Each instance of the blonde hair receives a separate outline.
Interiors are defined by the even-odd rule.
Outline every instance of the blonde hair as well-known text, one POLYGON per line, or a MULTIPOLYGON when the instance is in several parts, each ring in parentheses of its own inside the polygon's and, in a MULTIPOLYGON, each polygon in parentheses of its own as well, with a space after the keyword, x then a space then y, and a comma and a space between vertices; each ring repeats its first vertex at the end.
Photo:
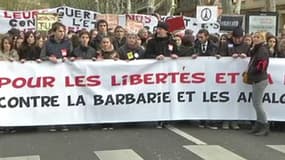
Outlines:
POLYGON ((264 41, 265 43, 266 39, 266 32, 264 32, 258 31, 253 34, 256 35, 260 37, 260 40, 264 41))

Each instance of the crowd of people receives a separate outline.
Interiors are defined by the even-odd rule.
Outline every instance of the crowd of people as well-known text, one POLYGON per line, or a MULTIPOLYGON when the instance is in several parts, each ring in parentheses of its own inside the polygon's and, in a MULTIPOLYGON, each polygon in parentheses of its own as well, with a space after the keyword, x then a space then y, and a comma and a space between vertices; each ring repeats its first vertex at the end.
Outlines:
MULTIPOLYGON (((40 63, 43 61, 51 61, 53 64, 59 61, 75 61, 81 59, 89 59, 94 61, 98 61, 106 59, 121 60, 129 61, 139 59, 153 59, 162 60, 168 57, 172 59, 176 59, 180 57, 189 57, 194 59, 200 56, 213 56, 219 59, 223 57, 242 58, 251 57, 255 57, 253 52, 257 51, 256 47, 258 46, 256 42, 257 36, 263 37, 258 44, 262 44, 263 50, 268 51, 268 56, 262 57, 259 56, 250 62, 260 64, 262 59, 263 68, 257 68, 263 75, 258 78, 254 78, 256 73, 249 72, 249 76, 254 81, 253 93, 259 93, 263 93, 267 83, 264 77, 268 65, 268 57, 269 57, 285 58, 285 34, 277 37, 269 33, 261 32, 244 35, 243 28, 237 27, 231 32, 223 34, 211 34, 205 29, 200 29, 196 36, 189 28, 182 32, 169 32, 169 27, 167 23, 159 21, 154 33, 150 32, 147 27, 143 28, 137 33, 127 32, 125 28, 121 26, 115 27, 113 31, 109 30, 107 21, 102 19, 97 21, 97 28, 90 31, 84 29, 77 32, 70 31, 66 31, 65 26, 59 22, 54 23, 51 29, 48 33, 31 32, 32 31, 24 32, 12 28, 7 34, 2 35, 1 41, 0 60, 17 61, 24 63, 31 60, 40 63), (263 84, 260 85, 261 80, 263 84)), ((259 123, 255 123, 255 129, 252 133, 263 135, 267 134, 268 128, 268 123, 260 102, 260 94, 255 97, 254 103, 259 123), (263 126, 267 128, 266 133, 259 133, 263 126)), ((221 127, 224 129, 239 129, 239 124, 235 121, 223 121, 221 127)), ((200 121, 199 126, 214 129, 218 129, 218 123, 214 121, 200 121)), ((254 67, 250 68, 252 72, 257 72, 254 67)), ((158 124, 163 127, 163 122, 158 124)))
MULTIPOLYGON (((34 60, 38 62, 49 60, 53 62, 57 59, 71 60, 82 59, 102 60, 104 59, 125 60, 144 59, 149 58, 162 59, 165 57, 175 58, 188 56, 195 58, 198 56, 215 56, 219 58, 226 56, 230 56, 234 58, 244 58, 250 56, 250 50, 253 46, 253 34, 244 35, 242 28, 237 28, 232 32, 221 34, 211 34, 205 29, 201 29, 195 36, 191 30, 186 29, 184 33, 178 32, 177 33, 168 31, 169 26, 165 22, 159 21, 155 33, 151 33, 146 26, 137 33, 128 33, 124 27, 118 25, 112 33, 108 28, 108 22, 100 19, 97 23, 97 29, 92 29, 91 31, 83 30, 76 32, 70 31, 66 31, 64 25, 58 22, 54 24, 52 29, 48 33, 30 32, 32 31, 24 32, 16 29, 12 29, 6 34, 2 35, 1 41, 0 60, 19 61, 24 62, 27 60, 34 60)), ((285 34, 277 37, 269 33, 263 33, 266 38, 265 42, 269 48, 270 53, 270 57, 285 58, 285 34)))

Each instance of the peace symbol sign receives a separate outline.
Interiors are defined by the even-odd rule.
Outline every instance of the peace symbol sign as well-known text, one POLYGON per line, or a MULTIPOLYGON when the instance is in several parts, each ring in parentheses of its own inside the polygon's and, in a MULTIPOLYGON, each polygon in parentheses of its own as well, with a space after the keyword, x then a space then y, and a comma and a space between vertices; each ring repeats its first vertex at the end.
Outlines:
POLYGON ((207 21, 211 19, 212 15, 212 13, 210 9, 208 8, 204 8, 203 10, 202 8, 201 14, 201 18, 203 21, 207 21))

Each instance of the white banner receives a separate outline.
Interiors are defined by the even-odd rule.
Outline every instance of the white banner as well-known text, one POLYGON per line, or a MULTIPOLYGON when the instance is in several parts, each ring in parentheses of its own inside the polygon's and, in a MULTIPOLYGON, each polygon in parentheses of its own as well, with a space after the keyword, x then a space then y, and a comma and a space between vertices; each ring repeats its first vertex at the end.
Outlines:
POLYGON ((92 11, 79 9, 69 7, 65 6, 61 6, 61 7, 56 8, 56 13, 60 14, 59 15, 60 21, 66 26, 68 30, 72 30, 75 31, 83 29, 83 28, 89 30, 94 29, 96 26, 96 15, 101 13, 92 11))
POLYGON ((21 11, 14 11, 0 10, 0 25, 1 25, 0 29, 0 33, 5 33, 12 28, 16 28, 20 30, 27 31, 34 31, 35 29, 36 17, 38 13, 47 13, 52 12, 53 9, 41 9, 43 10, 39 10, 21 11))
POLYGON ((5 33, 12 28, 16 28, 21 30, 24 31, 33 31, 35 30, 36 22, 36 15, 39 13, 55 13, 59 15, 59 20, 66 26, 68 30, 71 30, 76 31, 84 28, 90 30, 90 29, 94 29, 96 24, 96 15, 100 13, 92 11, 78 9, 65 6, 61 6, 61 7, 46 9, 35 10, 25 11, 12 11, 0 10, 0 33, 5 33))
POLYGON ((120 17, 120 23, 124 24, 121 26, 125 26, 127 22, 127 20, 129 20, 136 21, 141 23, 145 26, 149 27, 149 31, 154 32, 158 23, 158 21, 156 17, 155 16, 140 14, 128 14, 124 15, 120 15, 121 19, 120 17))
MULTIPOLYGON (((218 60, 213 57, 200 57, 197 59, 183 58, 176 60, 168 60, 158 61, 154 60, 118 61, 107 60, 94 62, 90 60, 53 64, 49 62, 38 64, 34 62, 29 62, 22 64, 18 62, 0 62, 0 126, 21 126, 67 124, 126 122, 169 120, 219 119, 230 120, 244 120, 255 119, 255 113, 253 109, 250 95, 251 86, 242 83, 242 73, 247 65, 247 60, 242 59, 222 58, 218 60)), ((284 59, 270 59, 269 80, 270 84, 266 89, 263 99, 265 110, 270 120, 285 121, 285 93, 284 86, 285 82, 284 59)))
MULTIPOLYGON (((88 30, 94 29, 96 25, 96 17, 101 13, 92 11, 79 9, 74 8, 65 6, 60 7, 47 9, 34 10, 26 11, 12 11, 0 10, 0 33, 5 33, 12 28, 16 28, 22 31, 35 31, 36 27, 36 15, 39 13, 55 13, 59 15, 59 20, 65 25, 67 29, 75 31, 80 30, 84 28, 88 30)), ((126 14, 122 15, 118 15, 119 20, 118 24, 124 27, 126 26, 126 21, 131 20, 136 21, 141 23, 145 26, 149 27, 151 32, 155 31, 158 21, 156 17, 150 15, 138 14, 126 14)), ((207 29, 211 33, 219 33, 220 29, 220 24, 217 22, 200 22, 195 18, 191 17, 187 17, 183 16, 186 29, 191 29, 195 35, 201 28, 207 29)), ((162 16, 163 21, 164 20, 170 17, 167 16, 162 16)))
MULTIPOLYGON (((66 6, 62 6, 55 8, 25 11, 12 11, 0 10, 0 33, 5 33, 12 28, 16 28, 22 31, 34 31, 36 28, 36 15, 39 13, 54 13, 58 14, 60 21, 66 26, 68 30, 72 30, 75 31, 80 30, 84 28, 90 30, 95 28, 96 24, 96 16, 101 13, 97 12, 86 10, 78 9, 66 6)), ((126 15, 119 15, 119 25, 125 27, 126 23, 126 19, 137 21, 142 23, 146 26, 150 27, 150 29, 152 32, 157 25, 158 21, 156 17, 150 15, 136 14, 128 14, 126 15)))

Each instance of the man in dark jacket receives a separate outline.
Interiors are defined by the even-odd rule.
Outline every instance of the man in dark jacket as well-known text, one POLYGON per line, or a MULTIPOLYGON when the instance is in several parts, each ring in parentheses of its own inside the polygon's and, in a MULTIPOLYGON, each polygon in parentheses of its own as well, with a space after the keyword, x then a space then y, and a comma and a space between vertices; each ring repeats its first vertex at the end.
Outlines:
MULTIPOLYGON (((217 45, 213 43, 213 42, 209 40, 209 32, 205 29, 200 29, 197 34, 197 38, 198 38, 195 43, 195 51, 196 53, 192 55, 192 57, 193 59, 197 57, 198 56, 217 56, 218 50, 218 49, 217 45)), ((198 126, 202 128, 206 127, 210 129, 218 129, 218 127, 216 125, 215 121, 209 121, 201 120, 198 126)))
POLYGON ((209 32, 205 29, 200 29, 197 34, 197 38, 198 38, 195 43, 195 48, 196 54, 194 54, 193 53, 192 58, 196 58, 198 56, 216 56, 218 51, 218 49, 217 45, 213 43, 213 42, 209 40, 209 32))
MULTIPOLYGON (((65 27, 62 23, 58 22, 55 22, 53 25, 51 30, 53 34, 47 41, 42 48, 40 58, 43 60, 48 60, 55 64, 59 61, 57 60, 60 59, 63 61, 65 61, 71 54, 73 50, 72 42, 68 39, 66 38, 65 34, 66 32, 65 27)), ((61 126, 61 131, 67 131, 69 130, 65 125, 61 126)), ((50 126, 49 131, 53 132, 57 130, 56 129, 55 126, 50 126)))
POLYGON ((243 29, 239 27, 238 27, 233 30, 232 37, 231 41, 228 43, 228 47, 229 55, 227 56, 232 56, 234 58, 240 57, 243 58, 247 58, 245 57, 249 56, 250 46, 249 46, 243 41, 244 37, 243 33, 243 29))
POLYGON ((113 37, 112 33, 108 32, 108 22, 106 20, 102 19, 100 19, 99 21, 98 19, 96 26, 97 24, 97 32, 98 32, 96 37, 93 38, 95 39, 91 39, 90 46, 94 48, 96 51, 100 50, 100 45, 101 41, 103 38, 104 37, 108 36, 112 38, 112 44, 113 42, 113 37))
POLYGON ((62 24, 58 22, 56 22, 53 26, 52 30, 53 32, 53 36, 50 37, 42 48, 40 58, 43 60, 48 60, 54 63, 57 63, 57 59, 62 59, 64 60, 67 56, 68 58, 73 50, 73 47, 71 41, 65 37, 65 26, 62 24))
MULTIPOLYGON (((177 46, 175 42, 168 31, 169 27, 167 23, 160 21, 159 20, 157 27, 156 33, 153 39, 150 39, 147 44, 145 54, 145 58, 150 58, 154 59, 154 58, 158 60, 162 60, 166 57, 170 57, 173 59, 177 59, 178 57, 178 53, 177 46)), ((157 127, 157 128, 161 128, 164 127, 164 123, 160 121, 159 120, 157 127)))
POLYGON ((71 60, 80 59, 89 59, 96 60, 96 50, 90 46, 89 45, 90 36, 89 32, 85 31, 81 31, 79 35, 80 39, 80 47, 79 45, 76 49, 75 47, 73 54, 72 52, 71 60))
POLYGON ((160 22, 159 20, 157 27, 156 33, 153 39, 150 39, 146 47, 145 58, 154 58, 158 60, 161 60, 165 58, 166 57, 170 57, 174 59, 178 58, 177 52, 177 47, 175 42, 168 31, 168 24, 164 22, 160 22))

